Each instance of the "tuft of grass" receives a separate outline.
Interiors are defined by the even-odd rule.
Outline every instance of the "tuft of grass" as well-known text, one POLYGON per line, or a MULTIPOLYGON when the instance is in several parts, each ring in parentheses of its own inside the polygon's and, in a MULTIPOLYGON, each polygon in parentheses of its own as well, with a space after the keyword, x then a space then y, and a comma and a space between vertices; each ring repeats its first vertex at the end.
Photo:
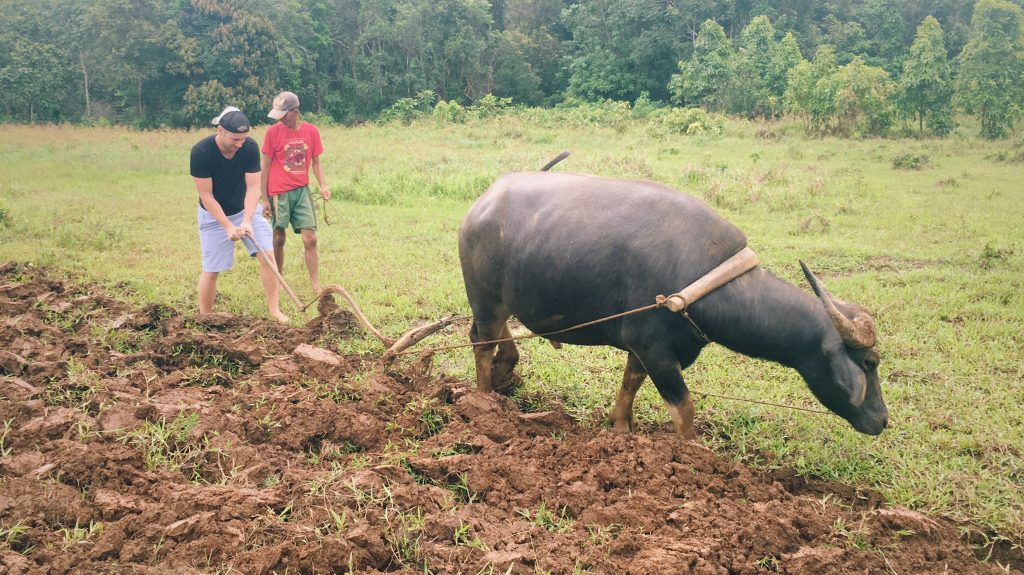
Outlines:
POLYGON ((0 457, 6 457, 11 454, 12 448, 8 447, 6 443, 9 435, 13 427, 14 418, 9 418, 11 419, 4 420, 2 426, 2 430, 0 430, 0 457))
POLYGON ((472 531, 472 526, 464 523, 460 520, 459 525, 453 533, 453 541, 456 546, 464 546, 480 550, 486 553, 490 551, 489 547, 481 541, 478 535, 471 535, 472 531))
POLYGON ((982 269, 991 269, 1002 264, 1007 263, 1016 252, 1015 247, 998 247, 991 242, 987 242, 983 247, 979 259, 979 264, 982 269))
MULTIPOLYGON (((211 448, 209 444, 210 435, 203 435, 200 439, 193 438, 193 431, 199 423, 199 414, 180 412, 170 423, 164 418, 157 422, 146 421, 141 428, 125 432, 120 436, 121 441, 138 449, 142 452, 147 470, 164 469, 174 472, 185 472, 194 481, 205 481, 201 468, 212 458, 220 467, 223 450, 211 448)), ((218 483, 223 483, 229 480, 237 470, 233 468, 228 472, 221 468, 218 483)))
POLYGON ((24 554, 31 550, 31 546, 27 546, 25 543, 26 536, 28 532, 28 526, 20 521, 17 521, 12 524, 6 526, 0 523, 0 550, 10 550, 24 554))
POLYGON ((49 381, 43 395, 44 401, 49 405, 67 407, 89 413, 92 399, 101 389, 101 378, 99 374, 91 370, 77 358, 71 357, 66 361, 66 378, 54 378, 49 381))
POLYGON ((451 418, 451 410, 445 406, 441 405, 440 401, 435 398, 422 398, 409 403, 405 408, 416 414, 418 420, 423 427, 425 437, 429 437, 435 435, 441 431, 451 418))
POLYGON ((462 503, 469 504, 476 502, 478 498, 478 494, 472 491, 468 484, 468 474, 464 473, 461 473, 456 476, 456 482, 448 484, 447 488, 454 493, 462 503))
POLYGON ((620 524, 601 525, 591 524, 587 526, 588 535, 587 543, 591 545, 602 547, 615 540, 624 529, 624 525, 620 524))
POLYGON ((540 506, 536 512, 526 509, 520 509, 515 512, 535 525, 551 532, 564 533, 570 531, 576 521, 567 515, 567 507, 564 507, 556 513, 548 509, 545 502, 541 502, 540 506))
POLYGON ((840 517, 834 523, 832 529, 835 536, 846 539, 854 548, 862 550, 873 550, 874 548, 870 540, 871 532, 869 528, 865 526, 863 518, 859 525, 854 525, 848 524, 844 518, 840 517))
POLYGON ((405 511, 392 507, 386 507, 381 518, 383 522, 383 537, 391 550, 394 557, 400 564, 411 566, 416 565, 424 561, 423 542, 424 516, 422 508, 418 507, 413 510, 405 511))
POLYGON ((61 528, 60 531, 63 537, 63 549, 67 550, 73 547, 91 543, 91 538, 96 535, 102 533, 103 525, 101 522, 90 521, 87 526, 80 526, 79 522, 76 520, 74 527, 61 528))

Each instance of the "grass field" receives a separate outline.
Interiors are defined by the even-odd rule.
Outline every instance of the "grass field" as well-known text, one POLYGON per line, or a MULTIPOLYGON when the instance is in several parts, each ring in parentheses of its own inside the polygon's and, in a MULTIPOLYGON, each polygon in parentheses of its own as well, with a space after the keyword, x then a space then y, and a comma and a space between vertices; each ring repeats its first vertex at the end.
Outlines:
MULTIPOLYGON (((808 261, 837 296, 869 307, 878 320, 884 391, 895 426, 878 438, 861 437, 839 418, 713 398, 698 401, 698 418, 708 431, 704 440, 721 453, 758 464, 792 466, 800 472, 878 490, 893 502, 967 521, 1020 545, 1024 537, 1024 227, 1021 139, 990 142, 959 135, 942 141, 805 139, 794 126, 730 122, 722 135, 677 136, 646 120, 589 123, 555 113, 522 112, 462 125, 368 126, 324 129, 326 175, 336 196, 326 210, 331 222, 320 229, 321 278, 325 284, 339 283, 353 293, 376 326, 395 336, 417 322, 468 310, 458 265, 457 232, 461 216, 492 179, 507 171, 538 168, 563 148, 573 152, 556 170, 658 180, 700 197, 746 232, 766 269, 803 286, 797 259, 808 261)), ((7 125, 0 148, 0 257, 51 266, 105 285, 140 302, 157 301, 195 310, 199 252, 195 229, 196 194, 188 173, 188 149, 207 132, 160 132, 7 125)), ((537 404, 559 400, 583 423, 596 426, 617 391, 626 355, 613 349, 566 347, 558 352, 537 339, 524 343, 522 400, 537 404)), ((687 375, 693 391, 817 407, 796 372, 710 346, 687 375)), ((217 310, 264 314, 256 264, 242 260, 221 279, 217 310)), ((301 241, 289 235, 286 276, 304 301, 312 296, 301 260, 301 241)), ((646 385, 638 399, 637 414, 646 429, 669 421, 652 385, 646 385)), ((457 349, 435 357, 435 370, 471 379, 471 353, 457 349)), ((366 338, 334 342, 346 353, 380 353, 379 343, 366 338)), ((464 342, 463 328, 430 339, 430 344, 464 342)), ((281 307, 300 321, 284 298, 281 307)))

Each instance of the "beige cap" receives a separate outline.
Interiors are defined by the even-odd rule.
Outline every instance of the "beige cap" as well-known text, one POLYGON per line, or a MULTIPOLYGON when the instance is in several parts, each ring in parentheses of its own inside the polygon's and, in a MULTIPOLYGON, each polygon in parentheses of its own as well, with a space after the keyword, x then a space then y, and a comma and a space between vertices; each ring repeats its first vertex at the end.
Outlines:
POLYGON ((292 110, 300 107, 300 102, 297 95, 288 91, 283 91, 274 99, 272 110, 268 113, 268 117, 277 120, 281 119, 283 116, 292 110))

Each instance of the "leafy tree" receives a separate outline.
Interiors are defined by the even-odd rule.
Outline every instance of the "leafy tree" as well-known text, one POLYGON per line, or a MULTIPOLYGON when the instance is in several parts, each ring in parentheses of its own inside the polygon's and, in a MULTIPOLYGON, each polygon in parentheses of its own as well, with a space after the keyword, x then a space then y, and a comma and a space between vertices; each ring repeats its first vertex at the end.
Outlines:
POLYGON ((779 99, 778 104, 773 104, 777 109, 781 109, 782 100, 788 85, 788 75, 790 70, 803 60, 799 46, 793 33, 788 32, 779 43, 773 56, 772 65, 768 75, 768 87, 773 96, 779 99))
POLYGON ((1022 100, 1024 96, 1024 25, 1021 8, 1004 0, 979 0, 972 19, 969 39, 958 58, 960 70, 956 85, 955 100, 964 111, 975 114, 980 118, 982 135, 987 138, 1000 138, 1012 130, 1016 120, 1022 113, 1022 100))
MULTIPOLYGON (((151 98, 147 87, 176 68, 178 53, 172 49, 180 39, 180 31, 170 18, 169 5, 158 0, 98 0, 88 4, 82 15, 82 28, 90 33, 82 34, 80 62, 84 79, 89 77, 92 89, 101 94, 120 111, 124 111, 141 120, 146 116, 147 100, 160 101, 162 90, 155 90, 151 98)), ((174 95, 180 98, 180 88, 174 95)))
POLYGON ((826 81, 837 69, 835 52, 831 45, 825 44, 819 46, 813 61, 802 60, 789 71, 787 87, 784 98, 786 108, 804 119, 806 130, 814 132, 821 132, 825 130, 828 122, 834 113, 835 101, 834 86, 826 81))
POLYGON ((333 49, 328 58, 322 58, 326 69, 330 70, 331 86, 336 89, 335 96, 326 100, 327 109, 339 119, 371 118, 401 97, 408 97, 413 93, 406 87, 410 82, 404 73, 409 61, 403 61, 398 38, 393 32, 398 10, 396 3, 384 0, 342 0, 328 3, 328 25, 330 41, 333 49))
POLYGON ((537 105, 544 99, 540 89, 540 78, 535 72, 527 56, 531 41, 529 37, 519 32, 506 30, 502 32, 493 32, 489 35, 487 48, 482 56, 485 77, 482 91, 488 94, 492 93, 499 97, 506 97, 523 104, 537 105))
POLYGON ((917 0, 904 3, 903 10, 904 18, 909 30, 909 26, 920 23, 928 16, 934 17, 939 23, 944 32, 947 55, 952 58, 958 55, 966 41, 972 12, 977 0, 917 0))
POLYGON ((563 12, 566 27, 571 33, 566 60, 569 76, 568 96, 593 101, 612 99, 620 101, 632 101, 646 91, 656 98, 667 97, 666 85, 682 52, 681 40, 683 33, 679 11, 669 3, 653 0, 594 0, 573 4, 563 12))
MULTIPOLYGON (((563 52, 568 46, 569 32, 562 18, 562 11, 565 7, 565 0, 504 0, 504 15, 505 31, 511 34, 510 38, 515 44, 517 49, 522 55, 524 64, 528 65, 532 73, 539 81, 538 88, 542 97, 550 101, 558 101, 568 84, 568 74, 563 64, 563 52)), ((517 98, 516 101, 529 103, 528 99, 517 98)))
POLYGON ((0 27, 0 114, 19 121, 57 121, 75 118, 80 108, 79 87, 77 81, 75 51, 74 46, 61 39, 76 37, 75 4, 58 0, 36 0, 27 3, 11 4, 4 12, 4 25, 0 27))
POLYGON ((487 33, 492 23, 489 4, 480 0, 405 0, 397 6, 393 34, 399 56, 398 93, 407 97, 426 89, 432 90, 442 99, 465 98, 472 100, 486 93, 485 71, 478 56, 487 48, 487 33))
POLYGON ((734 112, 770 118, 779 115, 782 110, 782 100, 786 87, 788 71, 799 62, 802 58, 794 36, 790 33, 780 42, 775 41, 775 31, 767 16, 758 16, 753 19, 743 31, 739 40, 739 48, 736 59, 736 77, 731 99, 731 107, 734 112))
POLYGON ((249 12, 243 0, 191 0, 192 9, 187 16, 189 25, 185 33, 197 39, 199 50, 197 59, 189 68, 188 86, 184 94, 183 120, 192 124, 205 124, 226 105, 231 104, 248 111, 265 108, 276 90, 278 67, 274 49, 278 36, 269 18, 262 13, 249 12))
POLYGON ((834 114, 834 133, 845 135, 860 134, 881 134, 891 123, 893 109, 890 99, 895 90, 895 86, 885 69, 866 65, 862 59, 858 57, 834 73, 827 81, 835 99, 834 114))
POLYGON ((866 50, 863 55, 870 65, 884 68, 891 74, 897 73, 901 65, 901 60, 906 49, 907 37, 907 25, 903 17, 903 12, 908 0, 867 0, 861 10, 860 20, 866 33, 866 50))
POLYGON ((856 55, 866 53, 868 49, 867 33, 862 25, 856 21, 841 19, 833 14, 828 14, 822 21, 823 34, 818 46, 825 44, 831 45, 838 61, 845 63, 851 61, 856 55))
POLYGON ((899 81, 899 104, 902 112, 917 117, 919 132, 923 134, 926 118, 936 117, 939 121, 934 124, 929 120, 929 127, 939 135, 945 135, 952 127, 946 119, 951 118, 950 108, 953 91, 949 64, 945 47, 942 28, 934 17, 928 16, 919 27, 908 58, 903 62, 903 72, 899 81))
MULTIPOLYGON (((347 122, 374 118, 394 104, 428 90, 468 108, 489 94, 519 103, 552 105, 567 99, 636 101, 646 92, 653 105, 670 100, 751 115, 777 116, 784 103, 807 120, 811 131, 839 130, 834 82, 821 82, 811 63, 801 64, 801 52, 814 53, 820 44, 833 44, 833 65, 851 63, 859 54, 867 65, 900 70, 910 27, 932 14, 941 26, 948 54, 955 55, 965 42, 975 0, 838 0, 827 2, 788 0, 746 2, 697 0, 378 0, 34 0, 8 5, 0 37, 0 117, 20 121, 61 121, 103 117, 142 126, 203 124, 227 102, 262 111, 273 94, 284 88, 299 92, 305 108, 347 122), (800 67, 793 77, 811 84, 789 90, 790 70, 800 67)), ((1002 85, 991 89, 969 73, 956 101, 961 108, 977 109, 987 133, 1010 128, 1019 114, 1021 98, 1002 85), (1016 104, 981 103, 979 88, 1016 104)), ((949 108, 929 111, 922 124, 935 134, 952 125, 949 108)), ((994 49, 988 33, 963 54, 962 63, 994 49)), ((973 67, 997 75, 1008 61, 1004 49, 992 61, 973 67)))
POLYGON ((68 55, 51 45, 39 46, 24 41, 16 43, 7 63, 0 70, 0 91, 3 103, 9 114, 33 123, 38 120, 51 121, 58 120, 61 116, 61 106, 64 95, 63 88, 68 82, 69 70, 65 65, 68 55))
POLYGON ((693 55, 689 61, 678 62, 679 73, 672 76, 669 86, 673 102, 690 106, 704 106, 711 110, 718 110, 723 107, 735 76, 734 61, 735 57, 733 49, 722 27, 712 20, 707 20, 702 25, 695 41, 693 55))
POLYGON ((765 117, 772 117, 771 94, 768 86, 769 80, 768 75, 773 71, 774 57, 776 49, 775 32, 767 16, 757 16, 744 28, 740 36, 735 61, 736 71, 735 80, 730 99, 730 108, 732 112, 765 117))
MULTIPOLYGON (((286 89, 299 95, 305 112, 321 113, 328 111, 328 101, 334 100, 332 78, 333 74, 331 24, 331 2, 327 0, 277 0, 270 2, 264 0, 257 9, 270 20, 273 30, 274 41, 271 50, 271 55, 276 63, 274 73, 278 85, 275 90, 286 89)), ((272 94, 264 96, 265 105, 269 105, 272 94)))
POLYGON ((791 70, 785 99, 789 109, 804 117, 808 131, 814 133, 848 135, 881 133, 890 125, 892 114, 891 95, 896 87, 883 69, 866 65, 858 56, 845 66, 837 67, 834 53, 830 45, 821 45, 812 63, 803 61, 791 70))

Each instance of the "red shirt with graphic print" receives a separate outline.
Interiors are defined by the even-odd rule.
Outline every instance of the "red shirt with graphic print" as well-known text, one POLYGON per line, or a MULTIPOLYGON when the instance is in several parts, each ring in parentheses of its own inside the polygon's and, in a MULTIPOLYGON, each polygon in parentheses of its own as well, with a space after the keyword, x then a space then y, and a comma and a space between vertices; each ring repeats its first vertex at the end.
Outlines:
POLYGON ((268 196, 275 196, 299 187, 308 185, 312 159, 321 155, 323 148, 319 131, 314 125, 302 121, 295 131, 280 122, 271 126, 264 135, 262 153, 270 158, 268 189, 268 196))

